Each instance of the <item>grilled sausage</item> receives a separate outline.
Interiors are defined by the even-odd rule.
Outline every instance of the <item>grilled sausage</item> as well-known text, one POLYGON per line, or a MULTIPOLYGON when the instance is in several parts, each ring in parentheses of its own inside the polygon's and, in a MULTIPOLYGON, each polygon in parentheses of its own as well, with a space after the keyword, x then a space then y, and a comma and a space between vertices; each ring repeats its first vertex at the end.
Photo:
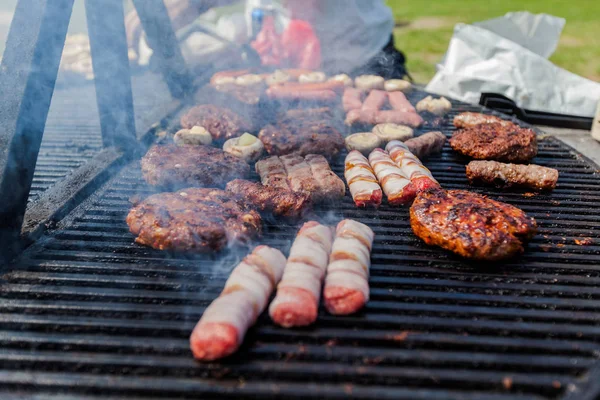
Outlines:
POLYGON ((365 111, 368 110, 378 111, 386 104, 388 97, 387 92, 379 90, 372 90, 367 96, 362 105, 361 110, 365 111))
POLYGON ((471 161, 466 168, 466 174, 471 184, 477 183, 481 183, 505 188, 514 186, 530 188, 536 190, 553 190, 556 186, 559 174, 556 169, 544 167, 533 164, 527 165, 507 164, 494 161, 471 161))
POLYGON ((343 108, 345 112, 349 112, 350 110, 357 109, 362 109, 362 91, 358 89, 352 88, 345 88, 342 99, 343 108))
POLYGON ((368 284, 370 261, 370 254, 374 237, 373 231, 366 225, 350 219, 346 219, 340 222, 337 226, 329 264, 327 268, 323 294, 326 309, 333 315, 346 315, 354 313, 361 309, 369 299, 369 282, 368 284))
MULTIPOLYGON (((411 112, 402 112, 395 110, 387 110, 383 111, 379 111, 375 116, 374 124, 387 123, 393 123, 402 125, 406 125, 414 128, 418 127, 422 125, 423 121, 422 117, 415 113, 411 112)), ((397 93, 402 93, 400 92, 394 92, 397 93)))
POLYGON ((429 132, 418 137, 409 139, 405 143, 411 152, 420 159, 423 159, 430 155, 440 153, 446 140, 445 135, 438 131, 433 132, 429 132))
POLYGON ((416 110, 401 91, 388 92, 389 100, 391 107, 395 110, 406 113, 416 113, 416 110))
POLYGON ((259 314, 263 311, 272 292, 282 276, 286 260, 284 255, 279 250, 264 246, 257 246, 232 272, 220 296, 208 306, 190 336, 190 346, 194 356, 197 360, 208 361, 218 359, 231 354, 239 348, 249 327, 254 324, 259 314))

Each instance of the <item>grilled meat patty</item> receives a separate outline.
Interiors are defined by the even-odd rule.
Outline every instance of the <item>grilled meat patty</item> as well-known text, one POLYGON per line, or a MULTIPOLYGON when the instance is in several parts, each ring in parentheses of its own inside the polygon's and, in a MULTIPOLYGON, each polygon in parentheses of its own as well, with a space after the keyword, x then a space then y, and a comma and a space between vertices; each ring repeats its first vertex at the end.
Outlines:
POLYGON ((478 125, 471 128, 461 129, 455 132, 449 142, 451 147, 456 151, 467 156, 478 159, 494 160, 512 162, 525 162, 533 158, 537 153, 538 148, 537 143, 537 138, 535 132, 530 129, 522 128, 514 124, 509 125, 498 123, 491 123, 478 125))
POLYGON ((259 134, 259 138, 263 143, 268 153, 272 155, 283 155, 295 153, 303 156, 309 154, 319 154, 329 157, 336 155, 344 146, 344 139, 338 130, 331 124, 330 120, 314 118, 294 118, 286 117, 275 124, 271 124, 264 127, 259 134))
POLYGON ((261 230, 261 218, 257 212, 240 206, 229 193, 216 189, 189 188, 172 193, 162 193, 153 195, 133 207, 126 219, 132 234, 137 235, 136 242, 145 245, 161 250, 169 250, 199 252, 218 251, 233 243, 246 241, 259 235, 261 230))
POLYGON ((218 142, 222 142, 228 139, 239 136, 252 129, 251 122, 227 108, 219 107, 212 105, 200 105, 194 107, 189 110, 182 116, 180 122, 183 129, 190 129, 194 126, 202 126, 210 133, 213 139, 218 142))
POLYGON ((246 162, 215 147, 200 145, 179 146, 172 144, 167 145, 155 145, 151 147, 141 161, 141 167, 144 178, 149 184, 169 188, 194 187, 223 187, 229 181, 236 178, 246 178, 251 170, 246 162))
POLYGON ((512 124, 512 122, 502 119, 496 116, 488 115, 480 113, 470 112, 463 112, 454 117, 453 124, 458 128, 471 128, 482 124, 499 123, 507 126, 512 124))
POLYGON ((553 190, 556 186, 559 174, 556 169, 544 167, 533 164, 528 165, 506 164, 494 161, 471 161, 466 168, 466 174, 471 184, 480 183, 491 185, 498 187, 508 187, 517 186, 531 188, 537 190, 553 190))
POLYGON ((508 204, 492 200, 480 195, 466 191, 458 190, 451 190, 434 189, 419 193, 410 209, 410 223, 415 234, 430 245, 437 245, 465 257, 480 260, 498 260, 507 258, 523 252, 523 241, 527 241, 536 233, 537 227, 536 221, 528 216, 521 210, 508 204))
POLYGON ((309 193, 295 193, 290 190, 281 190, 275 187, 263 186, 262 184, 241 179, 237 179, 227 183, 226 190, 240 201, 262 212, 270 212, 275 216, 279 216, 291 219, 299 219, 310 209, 311 197, 309 193))

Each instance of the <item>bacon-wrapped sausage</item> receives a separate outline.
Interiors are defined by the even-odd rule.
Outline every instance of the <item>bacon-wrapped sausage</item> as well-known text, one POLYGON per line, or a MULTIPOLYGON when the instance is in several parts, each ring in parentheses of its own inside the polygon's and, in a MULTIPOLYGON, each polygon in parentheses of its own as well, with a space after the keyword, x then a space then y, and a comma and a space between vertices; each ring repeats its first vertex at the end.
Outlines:
POLYGON ((414 199, 416 195, 416 189, 408 177, 392 160, 387 152, 381 149, 375 149, 369 156, 368 160, 382 188, 388 199, 388 203, 391 205, 405 204, 414 199))
POLYGON ((284 327, 304 326, 312 324, 316 320, 322 284, 327 266, 333 238, 331 227, 326 226, 314 221, 309 221, 302 226, 291 248, 282 279, 277 288, 277 293, 269 308, 269 313, 273 321, 277 324, 284 327))
POLYGON ((359 151, 355 150, 349 152, 345 160, 345 178, 349 187, 352 197, 356 205, 360 207, 370 205, 377 207, 381 204, 382 198, 382 189, 378 182, 374 172, 368 162, 367 158, 362 155, 359 151))
POLYGON ((363 307, 369 299, 369 286, 368 282, 370 262, 370 254, 374 237, 373 231, 366 225, 350 219, 346 219, 340 222, 337 226, 329 264, 327 269, 323 294, 326 309, 332 314, 339 315, 345 315, 354 313, 363 307))
POLYGON ((286 260, 283 254, 279 250, 265 246, 257 246, 232 272, 220 296, 207 307, 198 323, 195 327, 190 337, 190 346, 195 358, 199 360, 208 361, 218 359, 231 354, 239 348, 249 327, 254 324, 259 314, 263 311, 272 292, 282 276, 286 260))
POLYGON ((255 165, 256 172, 261 177, 261 183, 265 186, 273 187, 282 190, 291 190, 288 180, 287 173, 284 165, 280 158, 276 156, 274 156, 258 161, 255 165))
POLYGON ((439 183, 433 177, 431 173, 421 162, 415 155, 411 153, 408 147, 405 143, 398 141, 391 141, 386 146, 386 151, 388 151, 391 158, 396 164, 410 180, 418 191, 419 192, 431 187, 439 187, 439 183))

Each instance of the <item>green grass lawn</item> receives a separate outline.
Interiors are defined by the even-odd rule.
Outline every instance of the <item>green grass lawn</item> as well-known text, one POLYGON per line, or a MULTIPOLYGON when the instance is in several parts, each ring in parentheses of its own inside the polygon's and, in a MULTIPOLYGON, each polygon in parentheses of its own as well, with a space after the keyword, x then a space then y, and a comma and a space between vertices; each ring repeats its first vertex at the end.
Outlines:
POLYGON ((577 74, 600 82, 600 1, 591 0, 425 0, 388 0, 388 4, 392 7, 396 20, 395 36, 396 46, 407 54, 409 71, 418 82, 428 82, 435 73, 435 64, 440 61, 447 48, 455 24, 459 22, 470 23, 498 17, 510 11, 528 11, 534 13, 545 13, 566 18, 566 23, 557 49, 550 59, 555 64, 577 74))

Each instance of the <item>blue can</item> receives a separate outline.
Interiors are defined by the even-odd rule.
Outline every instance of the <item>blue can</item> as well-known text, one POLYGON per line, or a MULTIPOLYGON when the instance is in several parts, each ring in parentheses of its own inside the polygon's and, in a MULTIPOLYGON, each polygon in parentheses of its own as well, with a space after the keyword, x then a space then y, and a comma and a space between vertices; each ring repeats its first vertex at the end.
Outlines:
POLYGON ((254 8, 252 11, 251 15, 252 31, 252 40, 254 40, 260 32, 262 29, 265 14, 263 9, 261 8, 254 8))

